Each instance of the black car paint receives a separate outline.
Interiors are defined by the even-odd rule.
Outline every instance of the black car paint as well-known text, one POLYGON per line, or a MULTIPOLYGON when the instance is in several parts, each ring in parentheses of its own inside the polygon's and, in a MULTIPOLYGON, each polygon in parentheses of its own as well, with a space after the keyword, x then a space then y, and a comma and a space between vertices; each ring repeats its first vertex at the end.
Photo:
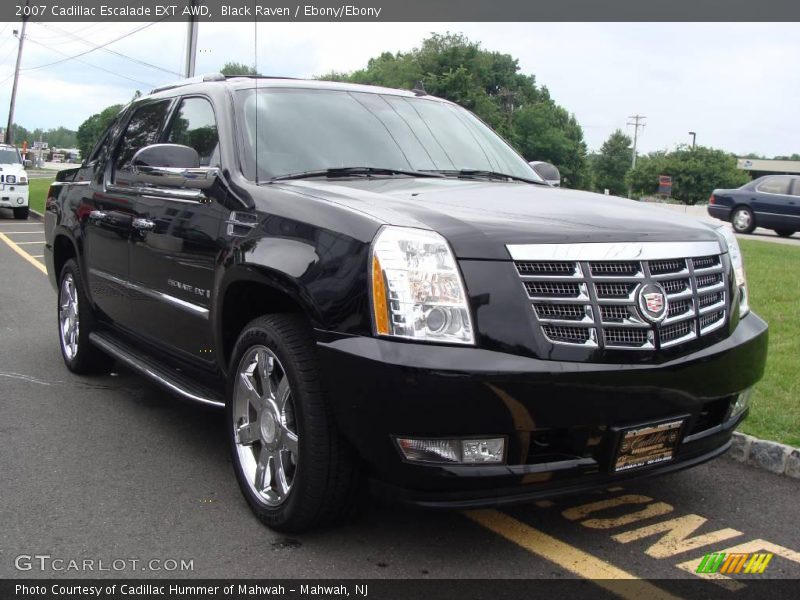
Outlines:
POLYGON ((792 182, 787 194, 776 194, 759 191, 759 185, 775 175, 767 175, 754 180, 736 189, 716 189, 712 192, 707 209, 710 216, 725 221, 730 221, 734 210, 740 206, 745 206, 752 210, 755 216, 756 226, 774 230, 795 231, 800 230, 800 176, 791 177, 792 182))
MULTIPOLYGON (((255 285, 269 291, 263 310, 289 303, 301 308, 314 328, 323 376, 338 425, 369 466, 373 476, 396 498, 427 505, 487 504, 596 485, 628 477, 607 473, 614 440, 613 427, 686 415, 689 431, 710 404, 725 402, 760 379, 766 356, 766 324, 752 313, 740 321, 733 310, 727 327, 681 348, 650 353, 593 350, 550 344, 535 329, 533 314, 505 245, 516 243, 671 241, 717 241, 717 235, 706 225, 623 199, 523 183, 395 177, 341 177, 254 184, 241 174, 228 84, 211 83, 188 86, 156 94, 143 102, 202 94, 215 104, 223 172, 204 203, 188 204, 141 195, 109 184, 111 149, 100 148, 98 160, 59 174, 47 202, 45 259, 52 284, 57 286, 59 255, 69 243, 84 271, 107 268, 135 286, 91 276, 87 293, 105 326, 149 354, 222 390, 236 332, 226 327, 237 291, 255 285), (465 279, 476 331, 476 346, 468 348, 375 338, 372 333, 367 272, 370 244, 381 226, 388 224, 438 230, 451 244, 465 279), (420 466, 403 461, 391 436, 502 435, 508 439, 508 466, 420 466), (140 292, 139 287, 166 294, 208 310, 207 318, 181 310, 140 292), (556 450, 527 463, 531 444, 548 435, 558 438, 556 450), (137 217, 156 221, 153 233, 134 233, 130 223, 137 217), (92 209, 115 215, 103 228, 89 222, 92 209), (186 212, 179 223, 166 224, 169 210, 186 212)), ((740 416, 684 441, 675 463, 637 472, 632 475, 672 470, 717 456, 725 447, 740 416)), ((130 106, 120 117, 108 140, 114 144, 131 112, 130 106)), ((731 283, 729 298, 737 299, 737 291, 731 283)), ((731 272, 728 256, 723 254, 724 267, 731 272)))

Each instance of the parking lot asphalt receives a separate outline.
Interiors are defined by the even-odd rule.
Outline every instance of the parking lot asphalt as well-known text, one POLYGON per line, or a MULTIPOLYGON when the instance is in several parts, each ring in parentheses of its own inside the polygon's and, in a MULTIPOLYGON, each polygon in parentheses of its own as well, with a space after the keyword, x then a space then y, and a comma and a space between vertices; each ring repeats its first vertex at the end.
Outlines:
POLYGON ((238 489, 230 465, 221 412, 178 401, 140 377, 121 370, 102 377, 77 377, 63 366, 57 340, 55 295, 41 267, 42 225, 34 221, 17 222, 0 213, 0 520, 0 578, 80 577, 437 578, 586 578, 607 589, 609 579, 632 579, 636 586, 611 590, 610 595, 632 598, 681 598, 680 580, 708 579, 706 597, 739 598, 755 578, 800 578, 800 480, 775 475, 723 458, 690 470, 586 494, 495 510, 436 512, 407 510, 371 500, 360 518, 335 528, 290 537, 270 531, 253 518, 238 489), (763 575, 708 576, 693 573, 706 552, 772 552, 774 556, 763 575), (67 561, 131 559, 121 571, 73 571, 46 569, 19 570, 19 555, 47 555, 67 561), (191 571, 150 570, 142 565, 152 559, 192 560, 191 571))

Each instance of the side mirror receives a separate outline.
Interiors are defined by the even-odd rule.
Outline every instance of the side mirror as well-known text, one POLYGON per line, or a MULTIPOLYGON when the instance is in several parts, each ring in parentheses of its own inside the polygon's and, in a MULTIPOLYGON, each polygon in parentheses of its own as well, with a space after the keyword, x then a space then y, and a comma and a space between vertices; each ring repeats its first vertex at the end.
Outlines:
POLYGON ((23 163, 23 167, 25 168, 29 168, 31 166, 32 162, 30 159, 24 159, 23 163))
POLYGON ((187 146, 175 144, 153 144, 140 149, 134 155, 131 161, 131 176, 132 182, 155 187, 184 188, 199 190, 209 189, 214 183, 219 175, 219 169, 212 167, 199 167, 199 156, 196 150, 187 146))
POLYGON ((533 161, 528 163, 536 174, 552 186, 560 188, 561 180, 559 169, 550 163, 542 161, 533 161))

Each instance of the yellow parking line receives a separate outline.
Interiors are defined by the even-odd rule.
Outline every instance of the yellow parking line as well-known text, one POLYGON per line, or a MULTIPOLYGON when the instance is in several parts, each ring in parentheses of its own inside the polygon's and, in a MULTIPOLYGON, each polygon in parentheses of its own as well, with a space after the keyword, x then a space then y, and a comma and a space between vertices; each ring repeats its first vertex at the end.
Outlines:
POLYGON ((9 238, 8 238, 4 232, 0 232, 0 241, 4 242, 13 250, 44 274, 47 275, 46 267, 40 262, 34 258, 9 238))
POLYGON ((640 600, 644 598, 651 600, 676 600, 678 597, 611 564, 532 527, 497 510, 475 510, 463 512, 468 518, 528 551, 554 563, 580 577, 591 580, 597 585, 627 600, 640 600), (623 583, 615 580, 634 580, 623 583))

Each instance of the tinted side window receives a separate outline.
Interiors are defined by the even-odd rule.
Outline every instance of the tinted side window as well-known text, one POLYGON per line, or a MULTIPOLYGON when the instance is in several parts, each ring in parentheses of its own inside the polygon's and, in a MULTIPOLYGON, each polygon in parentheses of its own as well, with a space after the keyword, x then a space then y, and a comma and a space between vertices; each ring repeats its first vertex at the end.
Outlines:
POLYGON ((167 141, 171 143, 184 145, 194 148, 198 153, 200 159, 199 166, 219 166, 218 136, 215 118, 211 103, 205 98, 196 97, 184 99, 181 103, 175 117, 171 123, 167 141))
POLYGON ((775 194, 788 194, 789 190, 790 178, 783 176, 777 176, 775 177, 770 177, 758 185, 757 191, 775 194))
POLYGON ((165 120, 170 103, 168 100, 145 105, 135 110, 122 136, 117 152, 112 179, 115 183, 130 184, 129 176, 130 162, 135 153, 143 147, 157 142, 159 133, 165 120))
POLYGON ((800 196, 800 177, 797 177, 793 179, 793 191, 790 193, 795 196, 800 196))
POLYGON ((97 162, 101 157, 105 155, 108 150, 108 143, 111 132, 117 125, 119 117, 116 117, 109 125, 96 144, 85 163, 87 165, 97 162))

